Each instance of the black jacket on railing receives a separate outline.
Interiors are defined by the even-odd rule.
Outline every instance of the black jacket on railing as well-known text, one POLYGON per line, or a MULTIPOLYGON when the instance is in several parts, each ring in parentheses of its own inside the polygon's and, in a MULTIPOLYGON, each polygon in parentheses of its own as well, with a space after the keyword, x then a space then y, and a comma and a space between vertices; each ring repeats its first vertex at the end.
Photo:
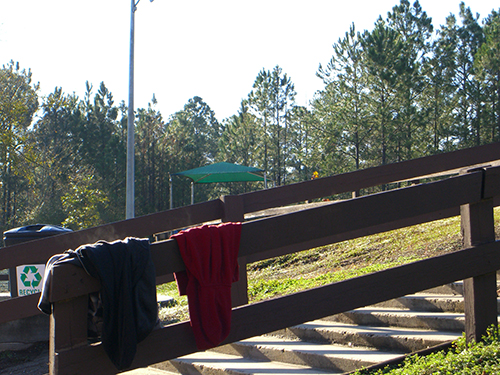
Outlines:
POLYGON ((120 370, 130 367, 136 352, 137 343, 145 339, 158 323, 155 277, 155 270, 151 257, 148 239, 128 238, 122 241, 107 242, 103 241, 81 246, 74 251, 70 250, 63 254, 56 255, 48 261, 44 286, 38 306, 41 311, 51 314, 51 307, 49 301, 50 281, 50 269, 60 264, 69 262, 73 264, 84 268, 88 274, 98 279, 102 287, 100 294, 102 305, 102 344, 111 361, 120 370))

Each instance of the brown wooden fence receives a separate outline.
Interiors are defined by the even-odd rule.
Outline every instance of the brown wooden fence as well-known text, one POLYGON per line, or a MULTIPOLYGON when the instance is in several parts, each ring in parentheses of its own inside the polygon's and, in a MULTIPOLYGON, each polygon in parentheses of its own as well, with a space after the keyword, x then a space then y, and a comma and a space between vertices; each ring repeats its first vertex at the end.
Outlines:
MULTIPOLYGON (((246 213, 399 181, 412 180, 438 174, 451 174, 455 176, 443 180, 360 197, 288 214, 243 223, 239 257, 240 265, 259 260, 371 234, 461 214, 464 237, 464 250, 260 303, 247 304, 245 266, 240 281, 233 289, 234 308, 230 335, 225 343, 239 340, 454 281, 465 279, 466 333, 470 339, 479 338, 488 325, 497 322, 495 270, 500 269, 500 246, 495 240, 492 208, 500 203, 500 167, 494 166, 500 158, 500 143, 474 148, 305 182, 236 196, 226 196, 221 199, 72 233, 52 237, 0 249, 0 269, 50 257, 67 249, 98 240, 113 240, 128 236, 147 237, 153 234, 219 219, 223 221, 242 221, 246 213), (482 168, 465 171, 483 163, 482 168), (315 309, 303 309, 312 304, 315 309)), ((53 269, 54 285, 51 295, 54 306, 51 318, 51 374, 111 374, 117 372, 99 345, 87 346, 87 294, 99 289, 98 282, 76 267, 66 266, 53 269)), ((154 331, 140 345, 132 367, 141 367, 197 351, 189 323, 183 322, 154 331)), ((151 244, 158 282, 170 280, 172 273, 183 269, 184 265, 179 255, 175 240, 166 240, 151 244)), ((37 314, 36 305, 38 295, 0 301, 0 323, 37 314)))

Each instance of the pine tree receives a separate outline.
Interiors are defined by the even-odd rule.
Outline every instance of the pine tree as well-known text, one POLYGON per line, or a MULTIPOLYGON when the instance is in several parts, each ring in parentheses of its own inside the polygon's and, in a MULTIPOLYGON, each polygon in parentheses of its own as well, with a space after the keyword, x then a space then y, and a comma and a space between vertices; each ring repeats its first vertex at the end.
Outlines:
POLYGON ((31 163, 35 156, 32 152, 32 147, 27 141, 28 129, 38 108, 38 85, 32 83, 32 75, 30 70, 20 69, 19 65, 11 61, 7 66, 3 66, 0 70, 0 229, 7 229, 18 224, 22 220, 19 215, 30 211, 26 206, 29 192, 28 184, 33 176, 31 163))
POLYGON ((370 110, 372 114, 375 134, 374 145, 378 145, 378 150, 372 150, 378 152, 381 165, 397 161, 397 142, 394 142, 395 134, 395 124, 393 120, 396 110, 396 100, 398 77, 405 67, 404 52, 404 46, 400 34, 392 28, 388 27, 383 20, 379 17, 372 32, 364 32, 363 37, 363 46, 367 59, 366 63, 369 73, 370 110))
POLYGON ((478 50, 475 56, 475 68, 477 72, 477 77, 481 82, 483 89, 486 106, 484 120, 485 118, 483 138, 487 142, 500 141, 500 13, 493 11, 491 15, 486 19, 484 29, 485 41, 478 50))
POLYGON ((395 133, 393 137, 396 144, 396 157, 398 161, 411 159, 423 155, 426 150, 418 150, 420 146, 427 143, 424 121, 420 103, 421 95, 425 88, 422 69, 425 58, 430 48, 430 39, 433 29, 431 20, 423 10, 417 0, 410 6, 409 0, 401 0, 399 5, 393 7, 392 12, 388 12, 387 26, 398 33, 401 46, 399 61, 400 65, 396 79, 396 109, 392 117, 395 125, 395 133))
POLYGON ((296 93, 294 85, 289 77, 282 70, 278 65, 271 72, 263 70, 258 74, 254 84, 254 89, 249 95, 249 102, 253 105, 254 113, 261 123, 263 130, 262 142, 264 143, 264 169, 271 175, 274 182, 278 186, 285 183, 287 174, 287 168, 291 155, 288 143, 289 134, 290 130, 288 126, 289 120, 289 114, 293 107, 296 93))
POLYGON ((155 96, 148 105, 147 109, 138 109, 136 139, 136 179, 137 183, 136 188, 136 195, 137 209, 140 215, 144 215, 165 210, 169 208, 168 195, 168 169, 164 168, 168 165, 162 145, 165 132, 165 126, 161 115, 155 108, 157 102, 155 96))
MULTIPOLYGON (((325 135, 334 136, 337 147, 335 152, 345 155, 350 160, 346 160, 344 169, 339 169, 337 173, 343 170, 351 170, 350 164, 354 161, 354 169, 359 169, 366 158, 365 152, 369 143, 368 139, 371 134, 371 128, 367 97, 368 81, 368 75, 360 34, 356 31, 353 23, 343 39, 339 39, 337 43, 333 45, 334 54, 325 69, 320 65, 317 74, 327 86, 324 98, 335 101, 329 104, 316 101, 318 112, 330 111, 330 121, 318 121, 318 126, 328 125, 330 129, 325 131, 325 135), (334 95, 333 91, 338 91, 334 95)), ((326 116, 325 112, 320 116, 326 116)))

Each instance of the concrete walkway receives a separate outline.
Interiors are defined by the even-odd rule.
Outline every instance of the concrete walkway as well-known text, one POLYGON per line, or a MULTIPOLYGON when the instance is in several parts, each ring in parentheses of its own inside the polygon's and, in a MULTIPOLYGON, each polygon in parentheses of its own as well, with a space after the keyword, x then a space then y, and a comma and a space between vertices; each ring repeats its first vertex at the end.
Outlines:
MULTIPOLYGON (((46 349, 31 361, 23 363, 13 366, 5 368, 0 368, 0 374, 5 375, 49 375, 48 356, 48 349, 46 349)), ((126 375, 168 375, 168 372, 155 369, 151 368, 143 368, 120 373, 126 375)))

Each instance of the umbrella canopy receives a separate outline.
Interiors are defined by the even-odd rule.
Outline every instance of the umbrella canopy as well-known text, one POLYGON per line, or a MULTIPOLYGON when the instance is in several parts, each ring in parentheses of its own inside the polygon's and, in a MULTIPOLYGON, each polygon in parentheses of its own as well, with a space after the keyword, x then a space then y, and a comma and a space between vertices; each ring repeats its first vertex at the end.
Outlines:
POLYGON ((179 176, 184 176, 190 178, 195 183, 207 183, 230 182, 259 181, 265 181, 264 177, 260 173, 265 172, 259 168, 249 167, 223 162, 218 163, 173 174, 179 176))

